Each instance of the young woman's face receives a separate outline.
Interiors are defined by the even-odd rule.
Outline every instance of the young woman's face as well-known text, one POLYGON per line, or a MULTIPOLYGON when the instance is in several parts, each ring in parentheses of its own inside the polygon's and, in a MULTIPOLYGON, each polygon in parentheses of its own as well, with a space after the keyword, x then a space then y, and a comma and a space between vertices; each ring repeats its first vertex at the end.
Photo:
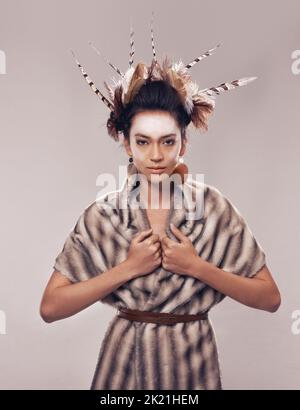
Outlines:
POLYGON ((154 178, 159 178, 160 173, 171 175, 177 164, 180 156, 184 154, 186 147, 185 140, 182 141, 180 130, 175 119, 170 113, 163 111, 151 111, 149 110, 136 114, 133 119, 130 131, 130 143, 124 139, 124 143, 127 153, 133 157, 133 161, 139 172, 143 173, 151 182, 151 175, 158 175, 154 178), (163 168, 158 173, 151 169, 157 167, 163 168))

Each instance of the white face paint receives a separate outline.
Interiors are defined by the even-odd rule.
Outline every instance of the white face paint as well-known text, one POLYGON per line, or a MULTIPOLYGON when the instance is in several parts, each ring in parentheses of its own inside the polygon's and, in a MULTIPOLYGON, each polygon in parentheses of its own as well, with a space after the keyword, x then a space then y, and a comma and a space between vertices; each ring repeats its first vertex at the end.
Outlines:
POLYGON ((158 181, 162 181, 164 177, 171 175, 177 164, 180 156, 184 154, 185 150, 185 146, 182 142, 180 130, 174 117, 169 112, 156 110, 148 110, 135 115, 133 119, 130 131, 130 145, 124 140, 127 153, 133 157, 133 161, 139 172, 145 175, 148 181, 154 183, 158 181), (163 169, 159 171, 155 171, 150 167, 162 167, 163 169))

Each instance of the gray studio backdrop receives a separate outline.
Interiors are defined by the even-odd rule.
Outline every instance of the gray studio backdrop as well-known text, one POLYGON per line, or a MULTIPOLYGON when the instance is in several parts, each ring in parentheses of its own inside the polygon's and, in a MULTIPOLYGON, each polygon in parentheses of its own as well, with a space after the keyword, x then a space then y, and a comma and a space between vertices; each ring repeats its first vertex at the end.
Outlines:
POLYGON ((190 130, 190 141, 185 160, 192 174, 205 173, 205 182, 214 185, 230 198, 246 219, 254 234, 266 252, 268 265, 281 291, 282 303, 276 314, 249 308, 228 297, 210 312, 219 350, 224 389, 296 389, 300 387, 299 264, 299 140, 300 46, 299 1, 274 2, 270 1, 187 1, 176 6, 173 1, 113 1, 33 1, 0 0, 0 59, 1 200, 0 375, 0 389, 22 389, 89 388, 104 333, 116 311, 108 306, 98 303, 70 318, 49 324, 44 323, 39 315, 39 305, 42 293, 52 272, 53 263, 71 229, 84 208, 94 201, 99 190, 96 184, 97 176, 105 171, 118 177, 118 166, 127 164, 127 156, 120 145, 109 138, 105 128, 108 111, 82 78, 70 52, 71 47, 98 86, 103 89, 103 80, 109 81, 116 73, 87 45, 90 40, 113 62, 124 71, 128 65, 130 23, 135 29, 135 60, 151 61, 150 21, 153 9, 155 37, 158 59, 167 53, 171 58, 187 62, 221 42, 221 46, 215 54, 192 68, 191 73, 202 88, 247 76, 258 76, 255 82, 216 97, 216 110, 209 124, 209 131, 203 135, 190 130))

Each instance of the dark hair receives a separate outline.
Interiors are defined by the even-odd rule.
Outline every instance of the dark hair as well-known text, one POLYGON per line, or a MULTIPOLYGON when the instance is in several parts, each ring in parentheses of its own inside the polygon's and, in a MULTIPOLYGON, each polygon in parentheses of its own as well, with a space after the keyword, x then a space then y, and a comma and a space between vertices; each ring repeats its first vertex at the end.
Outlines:
POLYGON ((107 122, 107 128, 110 136, 115 136, 117 132, 123 132, 124 138, 129 139, 129 135, 132 122, 134 116, 139 113, 148 110, 162 110, 170 113, 176 121, 181 131, 181 137, 186 138, 186 129, 191 121, 191 118, 185 110, 177 90, 165 81, 161 80, 158 80, 144 83, 136 95, 131 102, 127 104, 117 118, 114 112, 112 112, 107 122))

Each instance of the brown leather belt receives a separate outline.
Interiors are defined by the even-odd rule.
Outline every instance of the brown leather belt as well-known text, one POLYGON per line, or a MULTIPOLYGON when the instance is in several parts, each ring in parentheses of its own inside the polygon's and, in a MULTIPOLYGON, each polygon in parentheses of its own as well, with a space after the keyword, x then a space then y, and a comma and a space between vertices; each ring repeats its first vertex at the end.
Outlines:
POLYGON ((119 317, 134 321, 155 323, 164 324, 172 324, 180 322, 185 322, 199 320, 205 320, 209 317, 207 312, 198 314, 174 314, 172 313, 160 312, 142 311, 133 309, 129 309, 121 307, 119 310, 118 318, 119 317))

